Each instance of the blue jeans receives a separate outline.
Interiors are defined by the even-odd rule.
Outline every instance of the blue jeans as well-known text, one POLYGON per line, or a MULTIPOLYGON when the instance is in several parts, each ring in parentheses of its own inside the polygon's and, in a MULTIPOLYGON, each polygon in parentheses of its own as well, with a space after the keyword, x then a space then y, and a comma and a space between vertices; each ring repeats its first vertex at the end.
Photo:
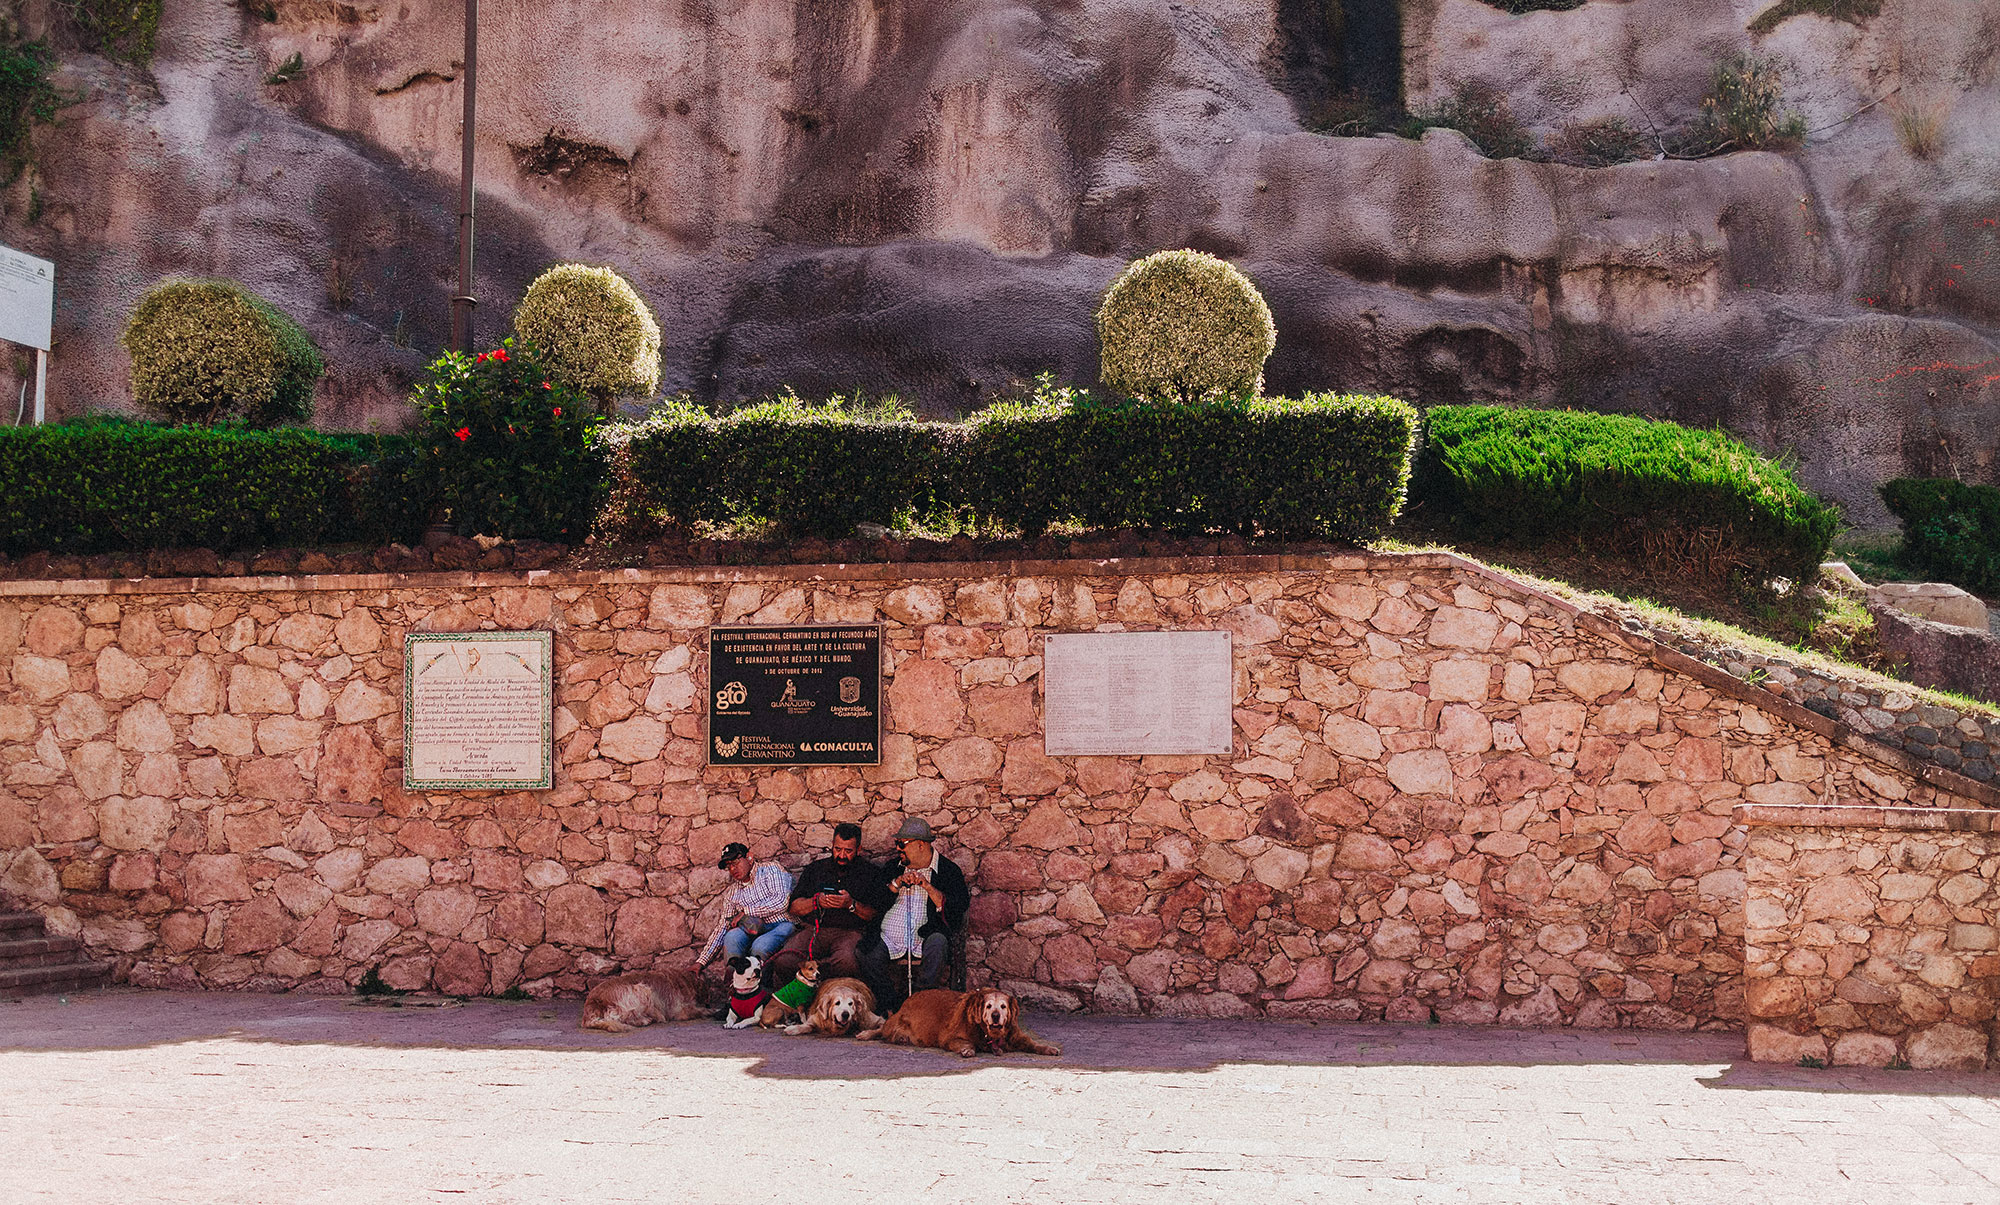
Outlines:
POLYGON ((752 917, 745 917, 725 932, 723 939, 723 949, 726 957, 739 957, 747 953, 767 962, 782 947, 796 927, 789 919, 770 922, 752 917))

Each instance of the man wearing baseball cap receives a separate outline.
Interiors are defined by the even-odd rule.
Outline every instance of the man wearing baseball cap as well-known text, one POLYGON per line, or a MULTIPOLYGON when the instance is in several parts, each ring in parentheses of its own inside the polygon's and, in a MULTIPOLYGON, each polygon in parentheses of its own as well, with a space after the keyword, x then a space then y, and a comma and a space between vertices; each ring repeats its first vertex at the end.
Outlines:
POLYGON ((747 845, 733 841, 723 848, 717 865, 737 883, 727 894, 715 929, 693 967, 698 974, 722 949, 729 958, 750 954, 767 961, 783 945, 795 928, 787 913, 794 877, 775 862, 753 863, 747 845))
POLYGON ((859 952, 862 975, 876 992, 885 1014, 912 991, 936 986, 945 967, 950 936, 963 922, 970 905, 970 891, 960 867, 935 851, 935 834, 926 821, 913 817, 906 820, 893 838, 901 861, 888 869, 886 886, 895 893, 895 902, 883 914, 879 928, 880 941, 868 943, 859 952))

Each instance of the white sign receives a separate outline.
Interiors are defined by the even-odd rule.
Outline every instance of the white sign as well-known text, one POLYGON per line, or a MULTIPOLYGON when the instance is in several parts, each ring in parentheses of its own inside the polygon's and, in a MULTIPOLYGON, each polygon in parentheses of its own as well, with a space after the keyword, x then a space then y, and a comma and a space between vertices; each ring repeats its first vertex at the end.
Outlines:
POLYGON ((52 341, 52 321, 55 293, 55 263, 0 246, 0 338, 48 352, 52 341))
POLYGON ((548 632, 410 633, 405 642, 405 785, 413 789, 546 789, 552 785, 552 638, 548 632))
POLYGON ((1046 638, 1043 676, 1045 697, 1045 750, 1049 756, 1109 756, 1151 754, 1229 754, 1233 748, 1231 636, 1227 631, 1054 634, 1046 638))

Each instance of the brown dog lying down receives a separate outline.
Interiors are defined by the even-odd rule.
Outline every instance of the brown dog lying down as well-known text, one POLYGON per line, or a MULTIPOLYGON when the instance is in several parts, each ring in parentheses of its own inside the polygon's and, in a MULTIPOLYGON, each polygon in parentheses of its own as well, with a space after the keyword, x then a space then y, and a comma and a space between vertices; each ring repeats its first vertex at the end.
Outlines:
POLYGON ((998 1054, 1015 1051, 1054 1056, 1061 1054, 1061 1046, 1043 1041, 1019 1026, 1017 999, 998 989, 977 989, 961 993, 944 989, 927 989, 913 994, 877 1031, 857 1033, 859 1039, 877 1038, 892 1043, 945 1049, 966 1058, 982 1052, 998 1054))
POLYGON ((597 983, 586 996, 579 1027, 615 1033, 624 1033, 656 1022, 693 1020, 707 1017, 710 1011, 700 1007, 698 987, 694 976, 683 970, 672 969, 659 972, 625 974, 597 983))
POLYGON ((829 1036, 864 1036, 883 1027, 885 1020, 876 1013, 876 1001, 871 989, 861 980, 853 978, 837 978, 820 985, 801 1023, 785 1027, 784 1032, 794 1036, 813 1033, 829 1036))

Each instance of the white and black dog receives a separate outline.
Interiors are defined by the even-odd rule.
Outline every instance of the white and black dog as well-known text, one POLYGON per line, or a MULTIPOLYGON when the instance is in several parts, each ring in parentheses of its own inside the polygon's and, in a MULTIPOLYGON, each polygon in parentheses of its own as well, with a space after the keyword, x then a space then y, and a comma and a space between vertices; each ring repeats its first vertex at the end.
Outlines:
POLYGON ((754 956, 736 956, 728 960, 731 993, 727 1004, 718 1015, 726 1028, 745 1028, 757 1025, 764 1007, 770 1000, 772 994, 764 983, 764 961, 754 956))

